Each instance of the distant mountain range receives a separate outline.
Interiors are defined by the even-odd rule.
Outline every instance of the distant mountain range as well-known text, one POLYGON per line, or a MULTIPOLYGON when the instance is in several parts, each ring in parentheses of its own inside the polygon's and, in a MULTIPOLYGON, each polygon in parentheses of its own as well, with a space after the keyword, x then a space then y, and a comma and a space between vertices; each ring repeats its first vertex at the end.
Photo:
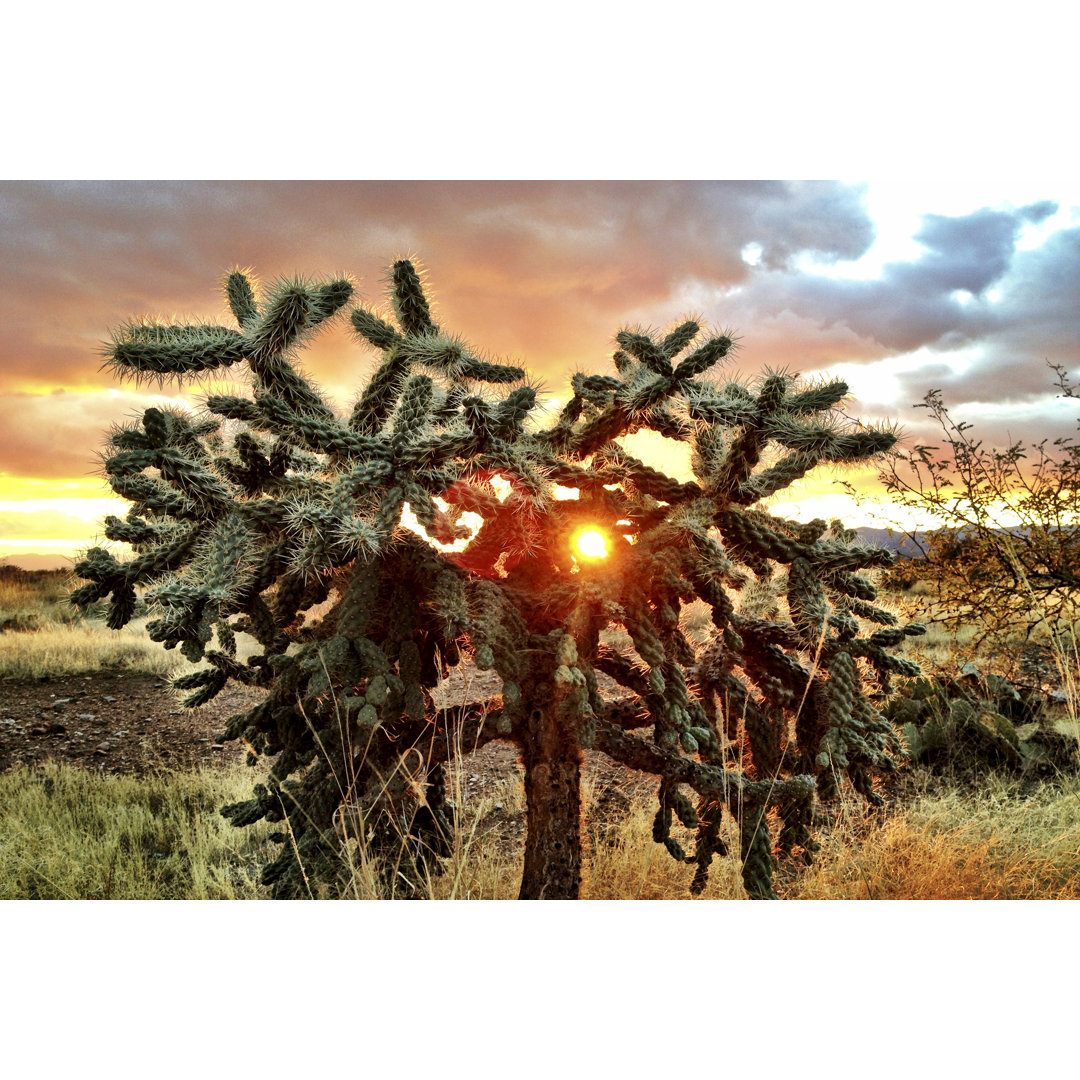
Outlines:
POLYGON ((0 557, 0 566, 10 566, 32 571, 41 570, 70 569, 73 564, 73 560, 67 556, 33 553, 27 553, 0 557))
MULTIPOLYGON (((922 556, 923 552, 911 536, 889 530, 866 527, 861 527, 856 530, 858 537, 866 543, 879 547, 883 547, 896 552, 899 556, 909 558, 917 558, 922 556)), ((914 533, 915 540, 921 540, 922 534, 914 533)))

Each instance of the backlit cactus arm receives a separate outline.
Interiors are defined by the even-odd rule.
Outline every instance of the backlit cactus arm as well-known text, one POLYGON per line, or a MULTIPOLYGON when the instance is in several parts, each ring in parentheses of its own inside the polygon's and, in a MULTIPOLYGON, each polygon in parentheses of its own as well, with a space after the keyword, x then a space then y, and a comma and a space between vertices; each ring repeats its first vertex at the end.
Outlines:
POLYGON ((172 490, 169 486, 154 478, 138 474, 134 475, 110 475, 108 479, 110 486, 116 494, 132 502, 137 513, 172 518, 180 520, 195 519, 201 516, 197 504, 172 490))
POLYGON ((474 661, 478 669, 483 670, 494 668, 504 680, 503 694, 506 730, 519 717, 524 706, 520 692, 520 682, 527 668, 522 653, 528 639, 528 628, 519 611, 499 585, 493 581, 470 579, 466 585, 469 604, 469 638, 474 650, 474 661))
POLYGON ((785 408, 788 412, 800 415, 809 415, 825 412, 838 406, 849 392, 849 385, 841 380, 833 380, 818 386, 813 386, 802 392, 790 395, 785 402, 785 408))
POLYGON ((493 414, 491 428, 493 436, 503 441, 515 441, 524 435, 524 423, 529 413, 536 405, 536 392, 532 387, 524 386, 512 390, 503 401, 497 404, 493 414))
POLYGON ((428 376, 418 375, 410 378, 404 388, 392 427, 391 444, 396 452, 417 439, 430 426, 434 391, 432 380, 428 376))
POLYGON ((226 275, 224 286, 226 300, 233 315, 242 329, 258 317, 258 306, 255 287, 250 270, 235 268, 226 275))
POLYGON ((332 418, 332 413, 314 388, 294 370, 286 357, 287 352, 343 307, 353 294, 352 284, 346 280, 334 281, 315 286, 301 280, 283 279, 273 284, 256 317, 245 326, 249 365, 255 377, 257 388, 274 394, 292 408, 325 418, 332 418))
MULTIPOLYGON (((725 460, 715 476, 710 478, 709 489, 723 499, 736 497, 750 481, 752 472, 759 462, 763 451, 771 437, 771 428, 777 415, 781 415, 791 378, 782 372, 765 375, 753 405, 753 415, 742 423, 742 429, 731 443, 725 460)), ((696 415, 691 407, 691 416, 696 415)))
POLYGON ((138 552, 144 551, 157 545, 170 529, 167 525, 146 522, 130 511, 127 518, 123 520, 112 515, 107 516, 105 520, 105 536, 112 541, 128 543, 138 552))
POLYGON ((699 764, 685 757, 630 735, 601 717, 597 724, 597 747, 610 757, 636 770, 661 776, 667 792, 675 790, 681 783, 687 785, 704 797, 727 806, 742 824, 744 846, 754 854, 747 889, 751 896, 771 896, 771 838, 764 814, 769 805, 784 807, 796 803, 805 804, 813 797, 815 782, 811 776, 801 775, 785 780, 752 781, 739 774, 711 765, 699 764))
POLYGON ((229 419, 239 420, 256 427, 262 426, 263 414, 256 404, 248 399, 227 395, 209 395, 206 399, 205 403, 207 410, 216 415, 229 419))
POLYGON ((107 366, 122 376, 134 377, 139 382, 171 377, 198 376, 249 359, 249 347, 243 335, 227 328, 208 325, 168 325, 146 321, 123 324, 114 331, 111 342, 103 348, 107 366))
POLYGON ((820 459, 818 455, 807 452, 795 452, 784 457, 773 466, 760 472, 738 485, 731 495, 731 501, 738 504, 751 505, 785 488, 802 477, 817 465, 820 459))
POLYGON ((691 420, 731 427, 755 421, 758 415, 756 397, 747 387, 733 381, 720 388, 711 385, 692 383, 684 389, 688 414, 691 420))
POLYGON ((660 347, 664 355, 669 359, 674 358, 696 339, 701 329, 700 324, 694 320, 687 320, 674 328, 660 341, 660 347))
POLYGON ((670 355, 662 345, 656 343, 647 334, 629 330, 622 330, 616 336, 616 340, 619 345, 652 373, 661 377, 670 378, 673 374, 670 355))
POLYGON ((403 387, 410 367, 410 361, 404 349, 397 345, 391 345, 383 361, 370 378, 364 391, 354 406, 349 422, 350 429, 363 435, 373 436, 379 432, 392 412, 403 387))
MULTIPOLYGON (((729 335, 723 334, 711 338, 704 344, 681 361, 674 372, 674 378, 681 383, 696 377, 723 360, 730 357, 735 347, 735 342, 729 335)), ((685 346, 681 344, 680 332, 684 333, 698 324, 690 322, 675 330, 665 341, 665 351, 667 351, 667 340, 676 339, 675 343, 680 346, 679 351, 685 346)), ((686 343, 690 343, 692 336, 686 343)))
POLYGON ((730 507, 717 515, 716 522, 730 550, 752 566, 751 560, 767 559, 782 563, 788 563, 806 552, 806 546, 772 526, 774 519, 761 511, 743 511, 730 507))
POLYGON ((214 474, 184 453, 171 447, 162 447, 156 453, 155 464, 160 471, 162 477, 195 504, 202 516, 217 516, 230 510, 236 491, 214 474))
POLYGON ((679 503, 700 497, 702 493, 700 486, 692 482, 682 483, 647 465, 624 451, 615 443, 596 456, 605 473, 611 477, 610 481, 625 480, 644 493, 669 504, 679 503))
POLYGON ((398 322, 406 335, 413 336, 428 334, 437 334, 439 329, 432 318, 429 306, 423 291, 421 277, 410 260, 398 260, 393 264, 390 273, 391 296, 398 322))

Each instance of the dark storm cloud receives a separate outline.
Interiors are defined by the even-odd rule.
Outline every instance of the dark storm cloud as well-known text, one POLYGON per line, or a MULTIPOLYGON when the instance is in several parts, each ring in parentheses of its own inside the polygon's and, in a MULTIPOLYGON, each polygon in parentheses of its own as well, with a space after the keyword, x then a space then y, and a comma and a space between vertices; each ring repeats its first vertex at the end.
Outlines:
MULTIPOLYGON (((932 383, 924 380, 924 370, 904 377, 914 400, 931 387, 941 389, 950 402, 977 402, 1028 403, 1035 412, 1053 390, 1056 377, 1049 365, 1057 365, 1071 371, 1074 381, 1080 374, 1080 227, 1056 231, 1036 249, 1016 251, 1005 274, 999 275, 1000 299, 982 302, 984 329, 978 340, 978 362, 945 369, 932 383)), ((943 348, 940 355, 947 361, 949 352, 943 348)))
POLYGON ((885 282, 919 295, 942 296, 961 289, 978 296, 1004 276, 1010 267, 1020 229, 1026 223, 1037 224, 1056 213, 1057 203, 1042 201, 1011 212, 983 209, 962 217, 947 217, 935 214, 924 215, 922 228, 913 238, 927 248, 926 254, 915 262, 890 264, 885 271, 885 282))
POLYGON ((801 253, 814 253, 822 262, 832 263, 841 259, 856 260, 868 251, 875 237, 875 229, 862 204, 866 185, 813 184, 799 187, 797 205, 792 206, 792 197, 778 185, 768 193, 754 193, 755 241, 762 245, 762 264, 769 269, 785 269, 801 253))
POLYGON ((990 303, 971 302, 960 293, 969 293, 977 299, 1007 275, 1014 261, 1016 241, 1025 223, 1039 223, 1058 209, 1055 203, 1042 202, 1014 210, 982 210, 960 217, 925 215, 917 238, 927 250, 917 259, 887 263, 877 280, 856 280, 809 274, 764 274, 734 303, 745 310, 750 325, 779 311, 789 310, 826 328, 839 324, 886 349, 903 352, 938 344, 954 349, 1002 328, 1008 323, 1008 312, 990 303))
POLYGON ((980 386, 1000 385, 1014 395, 1035 394, 1046 388, 1053 377, 1046 364, 1057 364, 1080 376, 1080 227, 1055 233, 1038 249, 1018 253, 1013 273, 1007 281, 1000 304, 998 327, 985 343, 985 357, 977 372, 969 372, 955 381, 954 388, 958 394, 977 394, 980 386))

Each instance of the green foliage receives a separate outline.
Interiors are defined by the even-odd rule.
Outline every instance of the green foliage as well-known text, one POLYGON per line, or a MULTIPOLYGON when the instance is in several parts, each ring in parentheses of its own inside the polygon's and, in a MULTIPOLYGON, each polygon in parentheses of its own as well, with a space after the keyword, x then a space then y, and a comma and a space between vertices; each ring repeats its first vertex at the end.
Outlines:
POLYGON ((134 503, 126 521, 109 520, 107 536, 133 544, 136 558, 126 564, 95 548, 79 564, 79 604, 110 598, 111 625, 127 621, 136 587, 146 587, 152 637, 207 665, 176 682, 192 707, 210 700, 231 678, 266 691, 259 705, 230 719, 224 736, 274 760, 269 779, 248 800, 223 810, 234 823, 282 822, 281 853, 262 876, 278 896, 304 895, 304 880, 341 874, 345 820, 361 831, 373 852, 405 836, 413 862, 399 872, 416 880, 438 868, 454 818, 441 772, 451 747, 503 738, 519 744, 525 765, 528 830, 522 897, 575 897, 580 883, 580 761, 587 747, 662 780, 653 837, 676 858, 696 865, 690 888, 701 891, 712 857, 728 853, 719 833, 724 812, 739 822, 744 881, 750 896, 773 896, 770 808, 779 810, 781 851, 815 849, 808 828, 815 789, 830 794, 846 776, 871 801, 875 772, 895 767, 901 744, 875 704, 894 674, 918 670, 889 651, 921 626, 896 627, 866 572, 893 562, 890 551, 861 545, 837 522, 798 523, 772 516, 761 501, 825 461, 860 461, 892 446, 892 433, 854 426, 837 411, 845 383, 805 387, 792 375, 773 371, 752 384, 712 376, 736 347, 728 334, 704 336, 697 322, 683 322, 661 338, 639 330, 620 332, 613 374, 574 375, 570 402, 548 428, 535 421, 536 395, 522 369, 486 360, 436 325, 413 264, 399 260, 388 274, 395 324, 360 307, 347 316, 358 337, 382 355, 349 415, 339 418, 291 362, 297 348, 348 304, 350 282, 280 281, 261 294, 241 270, 226 278, 227 299, 240 329, 129 323, 114 334, 108 361, 133 377, 193 377, 244 361, 254 377, 252 398, 209 396, 201 418, 155 409, 111 438, 106 470, 115 491, 134 503), (462 656, 502 677, 503 693, 473 710, 437 711, 431 690, 462 656), (690 445, 696 479, 681 482, 631 457, 618 440, 641 429, 690 445), (685 637, 679 615, 700 599, 712 615, 711 637, 700 650, 685 637), (574 536, 585 526, 606 535, 609 555, 592 560, 574 551, 574 536), (241 629, 256 637, 262 651, 240 664, 231 643, 241 629), (624 627, 634 651, 619 652, 601 643, 602 630, 624 627), (621 685, 625 696, 612 703, 598 693, 601 671, 621 685), (428 538, 402 527, 407 503, 428 538), (577 499, 557 500, 555 484, 575 490, 577 499), (689 855, 675 830, 691 833, 689 855))
POLYGON ((985 674, 971 662, 961 668, 956 678, 943 675, 915 679, 887 704, 885 713, 901 732, 908 757, 964 773, 993 767, 1014 769, 1025 773, 1075 769, 1080 762, 1076 739, 1055 729, 1044 693, 1033 690, 1022 690, 1000 675, 985 674))

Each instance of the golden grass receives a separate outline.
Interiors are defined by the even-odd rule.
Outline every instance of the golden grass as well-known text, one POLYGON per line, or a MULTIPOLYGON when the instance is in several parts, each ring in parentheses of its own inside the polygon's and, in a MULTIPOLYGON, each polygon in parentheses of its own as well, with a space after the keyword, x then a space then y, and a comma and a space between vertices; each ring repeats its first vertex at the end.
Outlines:
POLYGON ((78 612, 67 600, 73 580, 65 572, 0 574, 0 679, 36 679, 46 676, 71 676, 118 669, 163 676, 181 673, 187 663, 178 652, 151 641, 145 632, 146 617, 134 619, 122 630, 110 630, 102 623, 100 610, 91 615, 78 612))
POLYGON ((512 824, 523 805, 523 793, 518 785, 508 783, 494 787, 492 792, 472 801, 458 818, 451 838, 452 852, 441 864, 441 873, 430 867, 412 888, 404 876, 416 873, 409 860, 402 858, 388 875, 370 858, 364 845, 354 840, 346 846, 351 878, 340 896, 344 899, 390 899, 406 895, 435 900, 516 900, 523 866, 522 834, 512 824), (498 831, 492 827, 496 820, 504 827, 498 831))
MULTIPOLYGON (((591 847, 587 857, 582 894, 583 898, 597 900, 665 900, 690 898, 689 887, 694 875, 695 865, 675 861, 662 846, 652 840, 652 827, 656 806, 642 800, 632 804, 626 817, 620 822, 593 833, 591 847)), ((701 899, 746 899, 741 879, 738 829, 728 816, 721 834, 736 857, 716 856, 711 865, 707 884, 701 899)), ((693 838, 690 832, 676 828, 672 833, 687 852, 693 852, 693 838)))
POLYGON ((257 884, 260 868, 277 852, 266 839, 268 828, 264 822, 243 830, 234 828, 216 812, 226 803, 250 797, 252 770, 204 771, 144 777, 104 776, 66 766, 48 765, 34 771, 20 767, 0 776, 0 899, 252 899, 263 895, 257 884))
MULTIPOLYGON (((31 680, 49 676, 85 675, 108 670, 122 670, 172 678, 199 667, 186 660, 178 649, 167 650, 162 644, 151 641, 146 632, 147 616, 135 617, 121 630, 111 630, 103 624, 104 606, 89 615, 78 612, 67 601, 71 578, 62 573, 41 573, 34 575, 0 576, 0 625, 8 628, 0 633, 0 679, 31 680)), ((237 634, 238 658, 242 661, 258 649, 257 643, 246 634, 237 634)))
MULTIPOLYGON (((0 777, 0 898, 247 898, 267 895, 256 883, 261 866, 276 855, 264 824, 237 830, 216 813, 223 804, 251 797, 252 770, 172 774, 140 779, 92 774, 66 767, 47 766, 34 772, 20 767, 0 777)), ((979 783, 922 793, 910 806, 889 813, 869 812, 856 796, 845 801, 833 825, 816 833, 823 846, 812 867, 781 869, 775 884, 781 896, 792 899, 1023 899, 1080 898, 1080 786, 1075 776, 1023 791, 1018 782, 990 775, 979 783)), ((15 612, 35 630, 0 634, 0 677, 30 678, 121 668, 173 676, 191 667, 176 653, 148 640, 142 618, 114 633, 93 620, 71 618, 53 580, 32 587, 0 580, 0 613, 15 612)), ((414 892, 431 899, 516 899, 522 869, 525 820, 522 785, 511 778, 478 797, 466 792, 462 778, 470 763, 464 756, 450 769, 450 797, 460 808, 443 874, 428 874, 414 892)), ((601 795, 584 782, 586 853, 582 896, 591 899, 688 899, 693 866, 675 862, 651 837, 655 806, 642 796, 615 822, 601 808, 601 795)), ((343 898, 371 899, 404 895, 405 858, 389 876, 374 865, 362 842, 348 843, 351 873, 343 898)), ((951 636, 933 628, 905 651, 931 669, 951 669, 971 658, 997 671, 1004 658, 972 656, 974 631, 951 636)), ((1080 738, 1077 701, 1080 648, 1075 635, 1053 642, 1063 688, 1069 692, 1068 718, 1057 725, 1080 738)), ((714 859, 705 899, 744 899, 737 857, 714 859)), ((684 624, 691 635, 702 631, 700 612, 690 611, 684 624)), ((729 821, 728 847, 738 851, 738 836, 729 821)), ((692 836, 677 837, 691 851, 692 836)))
MULTIPOLYGON (((442 874, 428 873, 419 884, 419 897, 435 900, 516 900, 523 870, 525 825, 524 793, 520 783, 505 780, 464 806, 452 836, 452 854, 444 861, 442 874)), ((603 900, 688 899, 694 866, 674 861, 663 847, 652 841, 652 820, 656 809, 643 800, 630 806, 626 817, 610 824, 605 818, 592 824, 586 814, 582 899, 603 900)), ((380 875, 359 844, 352 844, 352 878, 344 893, 345 898, 368 899, 389 898, 385 875, 380 875)), ((738 859, 717 858, 713 864, 704 899, 745 899, 738 859)), ((726 838, 734 851, 738 849, 738 831, 730 821, 726 838)), ((582 785, 585 805, 595 804, 596 794, 587 781, 582 785)), ((684 846, 692 851, 692 838, 684 835, 684 846)), ((406 873, 405 860, 396 871, 406 873)))
POLYGON ((799 874, 795 899, 922 899, 933 900, 1080 899, 1080 787, 1074 777, 1059 788, 1050 785, 1023 795, 1015 783, 989 777, 978 790, 955 789, 922 798, 912 807, 882 820, 867 822, 861 810, 855 810, 822 836, 823 846, 816 864, 799 874))
POLYGON ((0 626, 5 632, 34 629, 44 625, 80 622, 83 617, 68 601, 70 589, 70 576, 62 572, 31 574, 30 573, 0 573, 0 626))
POLYGON ((71 676, 115 669, 165 676, 179 674, 187 663, 177 650, 168 651, 161 645, 150 640, 145 631, 145 619, 140 619, 117 631, 110 630, 98 623, 52 624, 35 630, 0 634, 0 679, 35 679, 44 676, 71 676))
MULTIPOLYGON (((47 766, 39 770, 16 769, 0 778, 0 898, 241 899, 268 895, 257 884, 259 869, 276 854, 265 823, 237 830, 216 813, 224 803, 249 798, 253 775, 248 769, 135 778, 97 775, 67 767, 47 766)), ((845 803, 834 826, 816 831, 823 848, 811 867, 787 865, 777 876, 776 889, 784 899, 831 900, 874 899, 1080 899, 1080 787, 1074 779, 1023 794, 1015 782, 990 777, 979 791, 956 788, 923 795, 911 806, 888 815, 867 811, 858 799, 845 803)), ((421 897, 439 900, 516 898, 522 869, 523 795, 519 782, 505 781, 481 797, 465 800, 443 874, 426 876, 416 891, 421 897)), ((676 862, 650 837, 653 808, 643 797, 617 823, 585 826, 588 838, 582 895, 586 899, 688 899, 693 866, 676 862)), ((377 899, 406 894, 403 878, 389 886, 358 842, 350 845, 353 872, 343 899, 377 899)), ((737 857, 716 857, 703 899, 745 899, 737 857)), ((728 845, 737 852, 737 834, 729 828, 728 845)), ((595 808, 595 793, 585 789, 586 801, 595 808)), ((328 897, 326 889, 315 889, 313 896, 328 897)))

